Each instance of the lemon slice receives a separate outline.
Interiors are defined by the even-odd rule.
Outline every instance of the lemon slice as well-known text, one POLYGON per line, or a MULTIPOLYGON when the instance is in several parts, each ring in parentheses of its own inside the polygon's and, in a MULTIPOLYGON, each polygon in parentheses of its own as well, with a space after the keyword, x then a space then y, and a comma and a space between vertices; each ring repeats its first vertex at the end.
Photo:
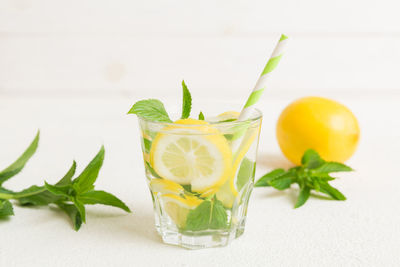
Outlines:
POLYGON ((162 179, 152 179, 150 182, 150 186, 151 190, 155 193, 167 193, 179 195, 184 193, 184 188, 180 185, 174 182, 168 180, 162 179))
POLYGON ((191 190, 202 193, 214 188, 220 187, 230 177, 232 162, 232 153, 227 141, 219 131, 204 121, 189 119, 175 121, 175 125, 166 127, 154 138, 150 154, 150 161, 151 165, 160 176, 168 180, 184 185, 191 185, 191 190))
POLYGON ((236 111, 228 111, 223 113, 222 113, 217 116, 217 118, 220 120, 218 121, 223 121, 237 119, 239 117, 240 113, 236 111))
MULTIPOLYGON (((239 193, 239 188, 237 187, 238 181, 237 182, 238 175, 238 171, 245 156, 253 143, 259 132, 258 128, 251 128, 247 130, 247 131, 239 147, 235 152, 233 156, 233 161, 232 174, 231 178, 224 183, 219 189, 216 193, 217 198, 223 203, 225 207, 230 208, 232 207, 235 200, 239 193)), ((234 111, 229 111, 218 115, 217 117, 221 121, 233 119, 237 119, 241 113, 234 111)))
MULTIPOLYGON (((233 169, 234 173, 236 174, 244 158, 251 147, 254 141, 259 133, 259 128, 250 128, 246 134, 240 146, 236 152, 234 156, 233 169)), ((230 181, 231 190, 233 191, 236 196, 238 192, 237 187, 237 180, 238 175, 233 175, 232 179, 230 181)))
POLYGON ((187 196, 183 197, 173 194, 165 194, 161 196, 165 210, 169 216, 179 228, 184 228, 186 223, 187 216, 190 210, 195 209, 200 203, 201 205, 202 200, 195 197, 187 196))

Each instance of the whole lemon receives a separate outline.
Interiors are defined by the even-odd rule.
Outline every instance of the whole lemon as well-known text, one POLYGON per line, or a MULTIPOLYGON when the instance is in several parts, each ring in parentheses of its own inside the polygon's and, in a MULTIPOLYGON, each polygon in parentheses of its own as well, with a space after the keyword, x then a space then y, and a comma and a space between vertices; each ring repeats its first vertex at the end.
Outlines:
POLYGON ((356 149, 359 139, 360 132, 358 123, 356 118, 348 108, 338 102, 328 99, 320 97, 306 97, 297 100, 288 105, 283 111, 278 119, 276 132, 279 145, 284 155, 292 162, 297 165, 300 165, 302 156, 305 151, 310 148, 315 150, 320 154, 322 158, 328 161, 333 161, 344 162, 352 156, 356 149))

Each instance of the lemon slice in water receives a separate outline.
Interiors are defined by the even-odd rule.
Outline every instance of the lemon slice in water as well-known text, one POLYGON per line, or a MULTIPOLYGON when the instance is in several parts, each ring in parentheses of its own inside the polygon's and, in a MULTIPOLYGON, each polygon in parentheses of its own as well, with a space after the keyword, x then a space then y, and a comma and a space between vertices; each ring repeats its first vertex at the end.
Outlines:
POLYGON ((184 228, 189 211, 196 208, 197 206, 201 204, 202 200, 195 197, 187 196, 183 197, 173 194, 165 194, 161 196, 165 210, 169 216, 179 228, 184 228))
POLYGON ((183 119, 175 122, 176 125, 172 125, 165 128, 158 134, 153 141, 150 153, 150 164, 160 176, 166 179, 182 185, 191 185, 192 191, 203 193, 213 188, 217 188, 224 184, 230 176, 232 163, 232 153, 227 141, 221 133, 206 122, 192 119, 183 119))
POLYGON ((184 188, 180 185, 174 182, 168 180, 162 179, 152 179, 150 182, 150 186, 151 190, 155 193, 167 193, 179 195, 184 193, 184 188))

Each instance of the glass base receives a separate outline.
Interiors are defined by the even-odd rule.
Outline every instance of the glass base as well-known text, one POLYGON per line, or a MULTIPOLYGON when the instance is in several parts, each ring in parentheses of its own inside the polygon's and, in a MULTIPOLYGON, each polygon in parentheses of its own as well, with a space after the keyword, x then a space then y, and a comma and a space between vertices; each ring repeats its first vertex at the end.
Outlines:
POLYGON ((160 229, 160 227, 156 227, 158 232, 162 238, 164 243, 174 245, 180 246, 189 249, 197 249, 217 247, 222 247, 227 245, 234 239, 242 235, 244 231, 244 226, 235 229, 225 230, 210 230, 191 232, 192 231, 179 232, 166 229, 160 229))

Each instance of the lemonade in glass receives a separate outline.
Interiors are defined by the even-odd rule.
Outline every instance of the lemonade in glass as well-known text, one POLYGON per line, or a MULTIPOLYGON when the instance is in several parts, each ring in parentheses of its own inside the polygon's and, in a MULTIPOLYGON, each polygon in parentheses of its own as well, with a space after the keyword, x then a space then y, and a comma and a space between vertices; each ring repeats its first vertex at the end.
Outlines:
POLYGON ((142 137, 142 147, 147 179, 154 205, 156 229, 165 243, 179 245, 188 248, 201 248, 227 245, 230 241, 242 234, 244 230, 248 202, 253 186, 259 134, 261 125, 262 113, 256 109, 250 119, 243 121, 236 121, 238 113, 234 112, 226 112, 216 117, 203 120, 191 119, 180 119, 173 123, 157 122, 138 116, 142 137))

